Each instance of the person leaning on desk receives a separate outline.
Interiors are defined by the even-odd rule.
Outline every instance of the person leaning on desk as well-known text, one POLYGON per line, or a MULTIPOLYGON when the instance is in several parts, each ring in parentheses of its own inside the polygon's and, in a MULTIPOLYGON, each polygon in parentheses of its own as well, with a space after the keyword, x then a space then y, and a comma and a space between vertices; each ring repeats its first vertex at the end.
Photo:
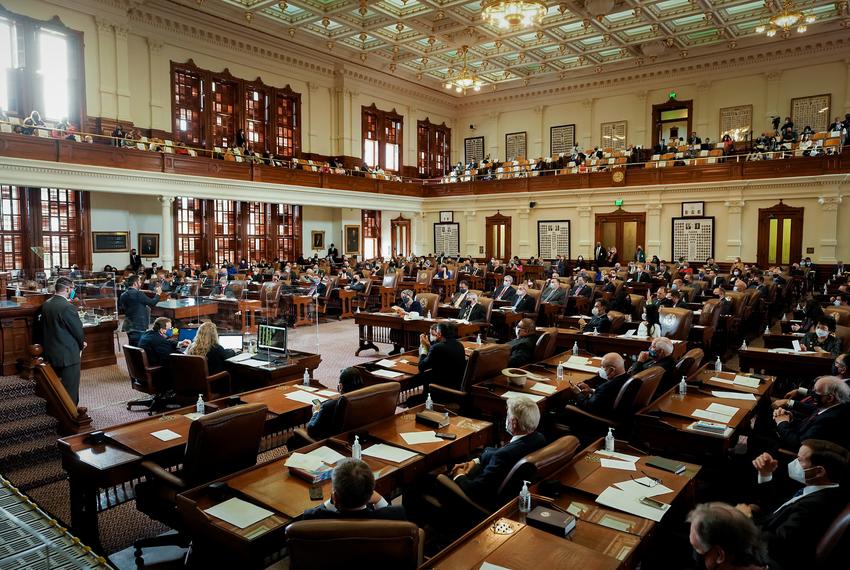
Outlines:
POLYGON ((379 494, 375 491, 375 479, 371 468, 361 459, 345 458, 338 462, 332 471, 332 497, 321 505, 307 510, 302 515, 303 519, 363 519, 406 520, 406 512, 403 506, 392 506, 379 494))
POLYGON ((414 298, 412 290, 407 289, 402 291, 400 305, 392 307, 392 310, 396 312, 399 316, 405 316, 414 312, 421 316, 423 309, 419 301, 414 298))
POLYGON ((168 369, 168 358, 170 354, 179 352, 179 349, 188 347, 191 342, 187 339, 178 343, 172 336, 172 330, 170 318, 165 317, 159 317, 154 322, 151 329, 142 334, 138 346, 146 351, 150 366, 161 366, 168 369))
POLYGON ((209 376, 224 371, 224 363, 227 359, 236 355, 236 351, 222 347, 219 343, 218 332, 215 324, 209 320, 200 325, 193 342, 186 350, 186 355, 200 356, 205 357, 207 362, 209 376))

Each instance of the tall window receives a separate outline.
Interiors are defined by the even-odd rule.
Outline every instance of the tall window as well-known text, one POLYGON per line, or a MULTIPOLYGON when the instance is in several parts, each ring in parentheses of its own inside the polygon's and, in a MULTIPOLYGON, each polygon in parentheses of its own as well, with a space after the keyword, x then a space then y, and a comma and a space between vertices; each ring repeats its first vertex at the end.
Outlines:
POLYGON ((41 114, 43 119, 56 121, 68 116, 71 104, 68 81, 69 71, 69 57, 68 40, 65 34, 46 29, 39 32, 40 66, 38 72, 40 78, 43 97, 43 109, 41 114))
POLYGON ((68 267, 77 261, 79 237, 78 210, 76 192, 72 190, 52 188, 41 188, 42 246, 44 250, 44 266, 49 268, 55 266, 68 267))
POLYGON ((15 186, 1 185, 0 190, 0 267, 5 270, 18 269, 24 269, 23 254, 24 249, 23 210, 22 190, 15 186))
POLYGON ((201 114, 203 109, 202 82, 200 76, 188 70, 176 69, 173 73, 174 123, 174 138, 179 141, 189 146, 196 147, 202 146, 202 129, 201 114))
POLYGON ((228 262, 238 263, 237 219, 238 202, 226 200, 214 200, 214 257, 216 265, 221 265, 228 262))
POLYGON ((276 154, 286 157, 293 157, 300 154, 300 94, 294 92, 287 87, 281 90, 277 90, 275 118, 276 122, 275 133, 276 154))
POLYGON ((394 111, 381 111, 373 104, 368 107, 362 107, 361 122, 361 130, 363 145, 362 154, 364 162, 371 167, 379 166, 385 170, 395 172, 400 171, 402 165, 403 117, 394 111))
POLYGON ((381 255, 381 212, 378 210, 361 210, 361 222, 363 238, 363 259, 373 259, 381 255))
POLYGON ((252 87, 246 87, 245 98, 245 105, 246 137, 249 144, 258 152, 262 152, 266 146, 266 131, 268 119, 268 97, 265 91, 252 87))
POLYGON ((15 26, 13 21, 5 18, 0 18, 0 107, 5 110, 11 107, 11 99, 12 92, 10 81, 12 74, 12 70, 17 67, 17 47, 15 39, 15 26))
POLYGON ((176 234, 177 238, 177 258, 178 266, 189 267, 202 264, 205 260, 203 254, 203 236, 204 232, 203 219, 203 200, 183 197, 176 200, 175 205, 177 220, 176 234))
POLYGON ((267 245, 267 234, 270 205, 265 203, 251 202, 246 204, 246 224, 245 229, 247 250, 242 256, 247 258, 250 261, 258 261, 266 257, 267 245))
POLYGON ((301 206, 295 205, 277 204, 277 257, 293 262, 302 254, 302 242, 301 238, 302 232, 301 206))
POLYGON ((212 130, 213 146, 228 147, 235 147, 236 125, 236 119, 235 114, 238 86, 233 82, 214 79, 211 83, 212 115, 212 130))
POLYGON ((443 175, 450 161, 450 151, 451 129, 444 124, 434 126, 427 118, 423 121, 417 121, 417 170, 419 175, 423 177, 437 177, 443 175))

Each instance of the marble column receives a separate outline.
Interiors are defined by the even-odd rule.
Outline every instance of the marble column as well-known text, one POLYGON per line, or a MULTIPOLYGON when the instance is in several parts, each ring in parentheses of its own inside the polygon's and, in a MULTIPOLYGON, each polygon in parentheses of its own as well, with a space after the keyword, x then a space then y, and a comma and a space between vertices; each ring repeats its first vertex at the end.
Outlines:
POLYGON ((100 106, 99 117, 112 118, 117 117, 116 83, 116 51, 114 30, 111 22, 99 18, 96 19, 97 31, 99 86, 99 100, 100 106))
POLYGON ((419 256, 426 255, 433 249, 433 244, 428 241, 425 221, 426 213, 423 211, 415 213, 412 217, 411 225, 412 239, 412 252, 419 256))
POLYGON ((737 257, 741 257, 742 253, 742 211, 745 206, 745 201, 741 200, 731 200, 723 203, 727 209, 727 215, 728 231, 726 245, 727 243, 727 260, 733 260, 737 257))
POLYGON ((818 202, 821 206, 822 211, 819 224, 820 228, 820 236, 818 254, 816 257, 816 263, 837 263, 836 251, 838 246, 838 213, 839 207, 842 201, 842 197, 840 196, 822 196, 818 198, 818 202))
POLYGON ((161 264, 163 268, 168 269, 174 267, 175 259, 175 255, 173 229, 173 217, 172 208, 174 197, 168 196, 159 196, 158 199, 160 201, 162 209, 162 231, 160 243, 160 250, 161 264))
POLYGON ((475 210, 468 210, 463 212, 464 222, 461 231, 461 235, 465 237, 462 250, 465 254, 465 255, 475 257, 483 256, 483 253, 479 253, 479 244, 476 239, 477 232, 473 233, 473 228, 477 227, 475 221, 477 213, 475 210))
POLYGON ((518 249, 519 250, 512 255, 517 255, 521 258, 527 258, 531 254, 536 252, 531 251, 529 218, 530 210, 529 208, 521 208, 517 210, 518 226, 518 242, 517 240, 518 249))
POLYGON ((592 208, 589 206, 580 206, 577 208, 579 219, 578 235, 579 239, 577 248, 571 248, 571 254, 572 258, 576 258, 579 254, 583 255, 585 259, 589 259, 592 254, 592 250, 594 241, 594 230, 592 222, 592 208))
MULTIPOLYGON (((713 135, 709 135, 709 122, 710 118, 709 113, 710 110, 707 101, 712 100, 710 92, 711 86, 711 81, 702 81, 697 84, 697 91, 701 96, 698 100, 696 108, 694 113, 695 117, 692 123, 693 129, 704 140, 707 135, 713 138, 713 135)), ((686 138, 691 135, 689 132, 685 137, 686 138)))
POLYGON ((661 222, 661 215, 662 205, 658 203, 645 204, 646 214, 646 244, 637 244, 643 246, 649 258, 653 255, 657 255, 662 259, 666 257, 662 253, 661 222))

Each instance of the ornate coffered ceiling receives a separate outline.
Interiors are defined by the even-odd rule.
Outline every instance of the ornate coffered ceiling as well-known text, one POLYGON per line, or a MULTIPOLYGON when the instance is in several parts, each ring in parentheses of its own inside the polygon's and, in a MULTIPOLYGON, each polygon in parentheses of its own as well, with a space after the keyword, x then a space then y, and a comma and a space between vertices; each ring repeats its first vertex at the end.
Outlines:
MULTIPOLYGON (((484 83, 484 90, 498 90, 634 69, 642 66, 715 54, 726 58, 732 50, 763 44, 784 42, 782 34, 770 39, 755 30, 781 8, 782 0, 577 0, 548 3, 548 11, 540 26, 523 30, 503 31, 482 23, 479 3, 466 0, 381 0, 377 1, 319 0, 172 0, 180 4, 244 26, 248 35, 253 29, 349 61, 438 89, 449 75, 461 70, 463 46, 468 46, 468 65, 484 83)), ((810 0, 793 3, 806 15, 816 18, 804 36, 813 36, 850 28, 848 1, 833 2, 810 0)))

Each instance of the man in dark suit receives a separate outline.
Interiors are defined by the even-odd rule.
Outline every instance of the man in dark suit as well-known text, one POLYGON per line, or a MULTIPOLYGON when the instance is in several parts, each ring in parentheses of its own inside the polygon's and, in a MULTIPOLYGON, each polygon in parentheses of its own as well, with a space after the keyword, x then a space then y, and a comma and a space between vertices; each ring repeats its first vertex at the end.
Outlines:
POLYGON ((656 393, 661 393, 678 382, 677 373, 675 366, 676 363, 672 356, 673 350, 673 344, 671 340, 665 337, 658 337, 653 339, 648 350, 640 352, 635 363, 628 372, 634 374, 655 366, 661 366, 665 371, 656 393))
POLYGON ((128 341, 131 346, 138 346, 139 338, 148 328, 150 317, 150 308, 158 303, 161 289, 154 289, 155 295, 151 297, 140 291, 141 281, 139 275, 132 275, 126 279, 126 289, 119 298, 119 306, 123 309, 125 317, 122 328, 128 335, 128 341))
POLYGON ((516 291, 512 285, 513 279, 510 275, 506 275, 503 280, 502 284, 497 286, 494 290, 491 295, 494 300, 498 300, 513 301, 516 295, 516 291))
POLYGON ((460 308, 467 300, 469 288, 468 282, 464 280, 459 283, 458 289, 453 295, 451 299, 450 303, 453 307, 460 308))
POLYGON ((55 294, 42 305, 43 339, 44 357, 53 368, 75 405, 79 402, 79 395, 81 352, 87 345, 84 339, 84 330, 77 309, 69 300, 75 296, 75 285, 69 278, 59 277, 55 284, 55 294))
POLYGON ((135 248, 130 251, 130 264, 129 262, 130 267, 134 273, 137 273, 142 266, 142 260, 140 254, 139 256, 135 248))
POLYGON ((602 242, 597 242, 594 251, 594 258, 598 266, 604 265, 607 259, 608 252, 605 248, 601 243, 602 242))
POLYGON ((809 394, 818 408, 810 416, 799 421, 794 418, 790 411, 782 408, 773 411, 779 446, 788 449, 797 449, 805 439, 821 439, 833 442, 846 448, 850 448, 850 432, 847 428, 850 423, 850 389, 843 379, 833 376, 823 376, 818 378, 809 394))
POLYGON ((530 318, 523 318, 517 325, 515 330, 516 334, 516 338, 507 343, 511 348, 508 365, 511 367, 520 367, 532 362, 537 342, 539 335, 536 333, 534 320, 530 318))
POLYGON ((327 252, 328 257, 332 257, 330 258, 335 259, 339 256, 338 250, 335 246, 334 244, 330 244, 330 245, 327 252))
POLYGON ((581 296, 586 297, 590 297, 592 293, 592 288, 586 284, 584 277, 578 277, 576 280, 576 284, 570 292, 570 296, 575 297, 581 296))
POLYGON ((719 502, 698 504, 688 515, 687 520, 690 524, 689 535, 690 543, 693 549, 697 569, 710 568, 728 570, 765 570, 772 567, 766 544, 759 529, 748 517, 731 505, 719 502))
MULTIPOLYGON (((337 398, 329 398, 323 402, 314 406, 313 414, 307 425, 307 432, 313 439, 318 440, 332 436, 337 434, 330 432, 339 399, 337 398)), ((363 386, 362 377, 356 368, 352 367, 344 368, 340 373, 338 389, 341 394, 346 394, 355 391, 363 386)), ((291 450, 299 446, 289 443, 293 440, 287 441, 287 447, 291 450)))
POLYGON ((535 298, 528 294, 527 286, 524 284, 520 284, 517 289, 517 293, 512 302, 511 307, 515 312, 530 312, 534 310, 536 302, 535 298))
MULTIPOLYGON (((815 558, 815 548, 836 516, 847 503, 847 492, 839 483, 845 480, 850 456, 847 450, 831 442, 818 439, 807 439, 800 446, 795 460, 788 464, 789 478, 805 486, 781 504, 767 500, 763 508, 750 504, 741 504, 735 507, 754 520, 762 530, 767 543, 770 556, 783 568, 804 568, 810 566, 815 558)), ((764 489, 766 498, 776 497, 778 490, 774 488, 773 474, 780 464, 769 453, 763 453, 752 462, 757 471, 759 487, 764 489)))
POLYGON ((603 355, 597 378, 569 387, 573 393, 576 405, 587 412, 605 417, 612 417, 614 404, 619 393, 626 381, 630 378, 630 374, 626 373, 624 360, 622 356, 614 352, 603 355))
POLYGON ((486 308, 478 302, 478 296, 474 293, 470 293, 467 297, 467 299, 461 308, 458 318, 469 322, 482 321, 486 320, 486 308))
POLYGON ((463 346, 458 340, 455 326, 447 322, 437 322, 430 327, 429 336, 420 335, 419 361, 418 366, 420 373, 430 371, 430 375, 424 375, 423 384, 425 388, 424 393, 428 394, 428 386, 432 378, 437 380, 442 385, 457 389, 460 387, 466 365, 465 352, 463 346))
MULTIPOLYGON (((543 435, 536 431, 539 423, 540 411, 536 404, 524 396, 507 399, 506 431, 512 436, 509 443, 500 448, 486 448, 480 457, 453 467, 450 474, 455 483, 472 499, 490 505, 496 497, 499 486, 507 474, 521 458, 543 447, 546 443, 543 435)), ((512 495, 520 489, 510 489, 512 495)))
POLYGON ((352 277, 352 282, 346 286, 346 290, 354 291, 360 293, 364 291, 366 287, 364 283, 360 281, 360 276, 355 273, 352 277))
POLYGON ((548 285, 541 293, 541 303, 549 303, 557 305, 563 304, 565 296, 565 290, 560 285, 560 281, 556 278, 551 278, 548 285))
POLYGON ((567 265, 566 261, 563 256, 559 255, 557 257, 557 261, 553 269, 557 272, 559 276, 566 277, 567 265))
POLYGON ((583 331, 585 332, 606 333, 610 331, 612 323, 607 314, 607 305, 603 299, 597 299, 592 309, 592 317, 590 321, 585 323, 584 319, 579 319, 579 324, 583 326, 583 331))
POLYGON ((154 322, 151 329, 145 332, 141 337, 139 341, 139 348, 144 349, 147 354, 149 364, 152 366, 161 366, 168 369, 170 354, 178 352, 180 348, 188 347, 191 343, 187 338, 179 343, 173 338, 172 333, 171 321, 166 317, 159 317, 154 322))
POLYGON ((633 278, 633 282, 641 282, 648 283, 652 281, 652 277, 648 271, 647 273, 644 264, 638 265, 638 269, 633 278))
POLYGON ((375 479, 372 470, 367 463, 359 459, 345 458, 338 462, 332 471, 332 497, 319 506, 306 510, 303 514, 303 519, 361 519, 406 520, 405 508, 401 506, 392 506, 379 494, 375 491, 375 479))

